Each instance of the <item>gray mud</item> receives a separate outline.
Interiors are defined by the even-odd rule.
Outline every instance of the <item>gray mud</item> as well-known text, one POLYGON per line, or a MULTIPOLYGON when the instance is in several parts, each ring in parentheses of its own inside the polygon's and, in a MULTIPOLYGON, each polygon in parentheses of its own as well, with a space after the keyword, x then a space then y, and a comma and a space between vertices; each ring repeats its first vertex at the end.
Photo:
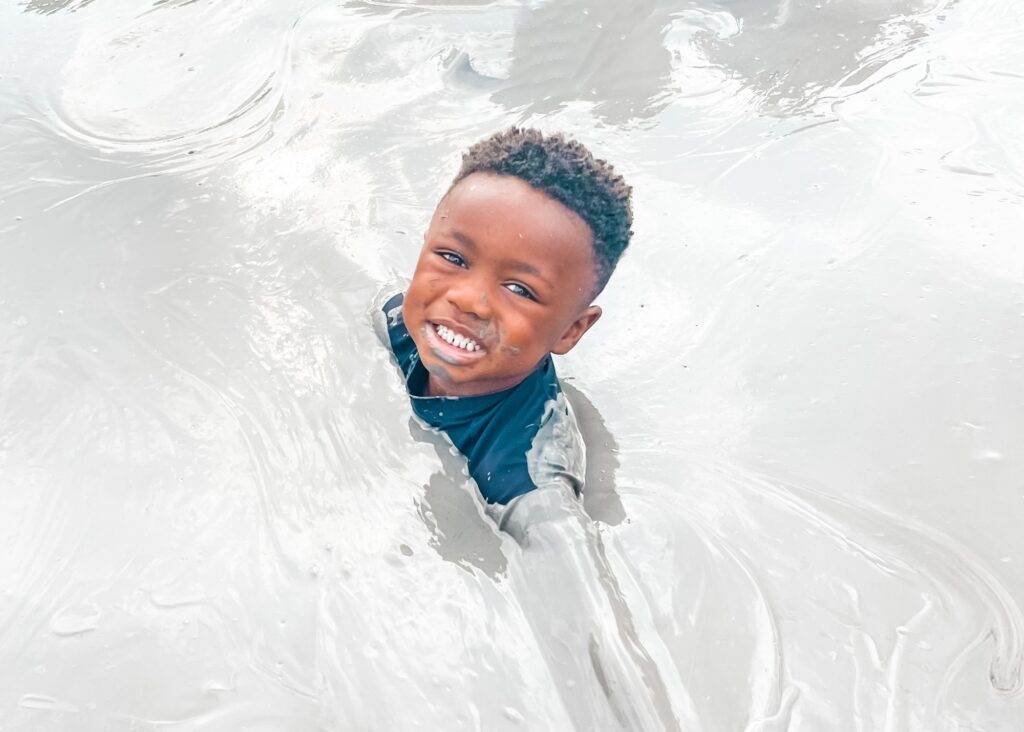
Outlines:
POLYGON ((652 730, 1024 730, 1024 206, 1024 5, 1014 0, 534 0, 530 2, 175 2, 32 0, 0 5, 0 591, 0 728, 7 730, 567 730, 610 697, 608 724, 631 724, 619 711, 649 695, 652 730), (590 513, 605 569, 589 586, 610 612, 586 618, 555 585, 531 585, 530 557, 486 521, 459 460, 413 422, 400 384, 365 315, 380 285, 411 270, 428 216, 469 143, 513 122, 569 132, 615 163, 635 187, 636 241, 600 301, 606 316, 560 365, 592 445, 590 513), (574 686, 553 664, 562 618, 590 679, 574 686), (627 648, 620 667, 605 665, 606 638, 627 648), (632 668, 641 685, 618 686, 616 672, 632 668))

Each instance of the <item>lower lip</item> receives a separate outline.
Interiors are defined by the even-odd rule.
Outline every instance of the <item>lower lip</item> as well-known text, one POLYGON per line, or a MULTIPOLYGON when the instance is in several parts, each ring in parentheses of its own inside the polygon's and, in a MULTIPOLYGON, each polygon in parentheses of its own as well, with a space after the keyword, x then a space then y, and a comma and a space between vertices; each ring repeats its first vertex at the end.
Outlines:
POLYGON ((448 343, 439 336, 436 331, 436 325, 428 322, 424 328, 428 343, 436 355, 448 363, 465 364, 475 362, 484 356, 486 351, 482 350, 468 351, 448 343))

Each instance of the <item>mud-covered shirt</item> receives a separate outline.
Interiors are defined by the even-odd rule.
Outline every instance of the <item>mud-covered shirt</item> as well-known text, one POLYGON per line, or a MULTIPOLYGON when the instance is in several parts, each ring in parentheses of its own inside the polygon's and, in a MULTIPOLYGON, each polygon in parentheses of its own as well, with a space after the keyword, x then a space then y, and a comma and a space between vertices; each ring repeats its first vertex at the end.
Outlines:
POLYGON ((399 293, 387 300, 383 307, 389 344, 405 380, 415 414, 430 426, 446 433, 454 445, 467 459, 470 473, 487 503, 504 505, 542 485, 558 484, 578 494, 582 488, 584 449, 572 411, 562 393, 551 357, 547 356, 529 376, 514 387, 490 394, 460 397, 425 397, 428 375, 402 317, 403 294, 399 293))

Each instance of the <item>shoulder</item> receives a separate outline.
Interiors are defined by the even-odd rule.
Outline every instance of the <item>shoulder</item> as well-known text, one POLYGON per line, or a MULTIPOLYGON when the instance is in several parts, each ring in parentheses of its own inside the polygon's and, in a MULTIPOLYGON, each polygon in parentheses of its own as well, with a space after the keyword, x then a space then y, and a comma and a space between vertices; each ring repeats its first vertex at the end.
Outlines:
POLYGON ((576 503, 583 489, 586 469, 586 448, 572 407, 560 388, 556 394, 545 402, 540 420, 533 432, 525 458, 530 488, 504 504, 489 504, 486 511, 501 529, 517 537, 525 533, 527 525, 544 520, 553 520, 566 509, 567 502, 576 503))
POLYGON ((487 503, 506 504, 519 496, 535 489, 556 470, 557 466, 547 467, 552 461, 552 455, 572 451, 565 437, 575 431, 566 427, 566 409, 553 364, 548 358, 524 381, 506 391, 474 397, 465 397, 443 404, 444 417, 434 421, 446 431, 456 446, 468 459, 470 471, 487 503))
POLYGON ((368 315, 375 332, 382 344, 391 347, 389 334, 394 328, 405 325, 402 319, 402 306, 404 299, 404 295, 408 282, 403 280, 398 280, 388 283, 382 287, 371 300, 368 315))
MULTIPOLYGON (((415 344, 405 325, 402 310, 405 289, 394 289, 400 285, 393 283, 382 289, 372 301, 369 316, 373 328, 380 342, 390 353, 409 389, 419 388, 410 382, 422 371, 415 344)), ((401 284, 409 285, 407 281, 401 284)))
POLYGON ((542 417, 527 455, 528 467, 533 483, 539 488, 554 482, 567 484, 577 496, 582 491, 586 459, 586 450, 574 410, 560 387, 554 396, 545 403, 542 417))

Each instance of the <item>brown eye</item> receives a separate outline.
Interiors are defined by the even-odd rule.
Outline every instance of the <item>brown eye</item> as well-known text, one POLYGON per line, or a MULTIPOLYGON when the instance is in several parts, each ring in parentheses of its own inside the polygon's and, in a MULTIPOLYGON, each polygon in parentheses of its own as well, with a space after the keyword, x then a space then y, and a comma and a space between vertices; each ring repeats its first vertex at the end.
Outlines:
POLYGON ((440 251, 437 255, 450 263, 463 268, 467 267, 465 260, 460 255, 453 252, 445 251, 440 251))
POLYGON ((536 301, 536 296, 521 284, 512 282, 514 283, 508 283, 504 286, 515 294, 531 300, 536 301))

